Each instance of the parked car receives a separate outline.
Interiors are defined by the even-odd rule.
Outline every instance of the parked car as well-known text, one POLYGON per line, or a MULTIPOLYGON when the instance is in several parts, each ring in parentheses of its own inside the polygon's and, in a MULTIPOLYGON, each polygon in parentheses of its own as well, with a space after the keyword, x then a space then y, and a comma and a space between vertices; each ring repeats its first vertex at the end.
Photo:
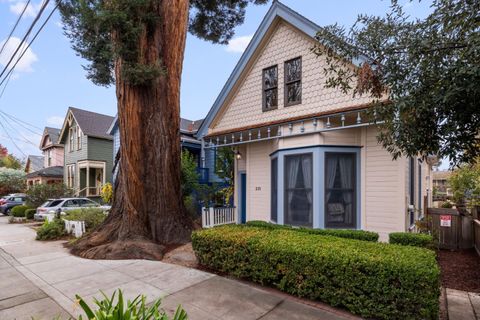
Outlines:
POLYGON ((34 217, 35 220, 45 220, 46 215, 61 212, 59 213, 63 214, 67 211, 84 208, 99 208, 105 211, 109 211, 111 208, 111 206, 103 205, 98 204, 98 203, 87 198, 63 198, 59 199, 50 199, 39 207, 38 207, 34 217))
POLYGON ((0 212, 4 214, 5 215, 9 215, 11 211, 12 208, 19 205, 24 205, 26 200, 26 199, 25 195, 16 196, 18 195, 14 196, 9 196, 0 207, 0 212))
POLYGON ((0 198, 0 206, 5 204, 10 197, 13 197, 18 196, 16 197, 20 196, 25 197, 27 196, 23 193, 13 193, 8 195, 7 195, 0 198))

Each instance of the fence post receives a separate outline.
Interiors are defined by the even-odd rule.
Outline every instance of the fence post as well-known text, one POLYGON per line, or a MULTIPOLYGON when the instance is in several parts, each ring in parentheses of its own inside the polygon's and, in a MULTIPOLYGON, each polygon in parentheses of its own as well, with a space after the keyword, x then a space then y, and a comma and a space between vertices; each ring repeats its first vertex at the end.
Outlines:
POLYGON ((215 226, 216 222, 215 220, 214 209, 215 208, 211 207, 209 209, 209 227, 211 227, 215 226))
POLYGON ((205 228, 206 226, 206 214, 205 209, 206 209, 205 207, 201 207, 201 213, 202 223, 202 227, 205 228))

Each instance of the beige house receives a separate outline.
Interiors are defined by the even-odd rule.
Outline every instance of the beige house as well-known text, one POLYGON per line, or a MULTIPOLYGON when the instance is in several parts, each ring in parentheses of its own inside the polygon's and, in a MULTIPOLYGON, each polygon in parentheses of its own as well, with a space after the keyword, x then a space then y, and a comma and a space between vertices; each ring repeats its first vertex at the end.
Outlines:
POLYGON ((235 203, 239 223, 254 219, 277 223, 317 228, 347 228, 377 231, 385 241, 389 232, 412 230, 415 222, 422 214, 422 210, 431 197, 430 166, 419 159, 400 159, 393 161, 391 155, 377 143, 377 127, 374 119, 368 119, 365 112, 371 102, 368 97, 353 97, 337 90, 325 88, 324 59, 313 54, 310 49, 316 44, 314 37, 319 28, 316 24, 275 0, 197 133, 203 140, 203 149, 234 147, 237 153, 235 167, 235 203))
MULTIPOLYGON (((40 149, 42 150, 43 156, 37 158, 38 165, 36 170, 32 170, 26 175, 27 183, 27 187, 37 184, 45 184, 62 183, 63 179, 64 145, 58 142, 60 129, 45 127, 40 144, 40 149)), ((30 168, 31 166, 27 164, 26 168, 30 168)))

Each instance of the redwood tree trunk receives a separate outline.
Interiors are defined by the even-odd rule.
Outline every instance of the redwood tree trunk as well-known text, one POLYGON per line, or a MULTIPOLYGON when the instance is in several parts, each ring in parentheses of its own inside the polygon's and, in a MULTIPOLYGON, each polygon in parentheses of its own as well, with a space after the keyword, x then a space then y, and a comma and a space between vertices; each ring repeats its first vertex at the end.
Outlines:
POLYGON ((141 50, 141 62, 149 65, 159 63, 165 68, 165 72, 150 85, 138 86, 132 85, 122 78, 122 60, 116 61, 116 90, 118 102, 118 115, 121 141, 119 171, 114 189, 115 195, 111 212, 105 221, 98 229, 76 243, 72 249, 74 253, 88 258, 109 259, 131 258, 158 259, 162 257, 165 244, 184 243, 189 240, 192 226, 191 219, 183 207, 180 183, 180 156, 181 152, 179 127, 180 117, 180 85, 188 18, 188 0, 163 0, 154 2, 152 10, 157 13, 159 18, 154 28, 142 35, 138 45, 141 50))

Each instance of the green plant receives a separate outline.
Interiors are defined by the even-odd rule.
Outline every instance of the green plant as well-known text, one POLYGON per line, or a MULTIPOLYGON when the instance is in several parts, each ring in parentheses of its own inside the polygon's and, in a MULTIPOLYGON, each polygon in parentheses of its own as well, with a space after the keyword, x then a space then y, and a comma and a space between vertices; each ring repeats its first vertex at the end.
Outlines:
POLYGON ((63 217, 65 220, 78 221, 84 221, 86 230, 88 231, 92 230, 102 223, 106 219, 106 215, 102 209, 96 208, 84 208, 68 211, 67 214, 63 217))
POLYGON ((480 204, 480 160, 477 159, 477 163, 470 165, 465 164, 454 170, 448 179, 448 182, 453 192, 453 199, 457 204, 462 203, 466 203, 470 207, 480 204))
POLYGON ((302 228, 298 228, 285 225, 280 225, 266 222, 262 221, 250 221, 245 224, 251 226, 260 227, 268 229, 281 229, 292 230, 307 233, 321 235, 326 235, 344 238, 362 240, 366 241, 377 242, 379 237, 378 233, 373 232, 369 231, 359 230, 337 229, 320 229, 302 228))
POLYGON ((434 248, 433 242, 433 238, 431 235, 423 233, 394 232, 389 234, 389 244, 397 244, 407 246, 412 246, 428 248, 434 248))
POLYGON ((24 191, 26 185, 25 174, 24 170, 19 170, 11 169, 3 167, 0 167, 0 194, 6 194, 11 193, 20 192, 24 191))
POLYGON ((66 235, 65 226, 63 220, 59 219, 55 219, 49 223, 46 219, 44 223, 37 231, 37 234, 36 239, 39 240, 55 240, 61 238, 66 235))
POLYGON ((452 208, 453 206, 453 204, 449 201, 448 200, 446 201, 441 204, 441 208, 452 208))
POLYGON ((38 207, 40 206, 49 199, 56 199, 71 196, 73 190, 71 190, 61 183, 62 184, 39 184, 31 186, 26 192, 27 197, 26 201, 29 206, 34 207, 38 207))
POLYGON ((34 216, 36 212, 36 209, 35 209, 30 208, 25 211, 25 217, 30 220, 34 219, 34 216))
POLYGON ((25 205, 19 205, 14 207, 13 207, 11 211, 12 216, 17 217, 25 217, 25 213, 27 209, 30 209, 30 207, 25 205))
MULTIPOLYGON (((101 292, 104 298, 100 300, 95 299, 94 302, 97 306, 97 310, 93 310, 79 295, 75 295, 77 300, 89 320, 168 320, 171 318, 162 310, 160 310, 161 300, 159 299, 155 301, 149 308, 146 303, 146 297, 142 295, 137 296, 133 301, 125 302, 122 292, 120 289, 114 292, 111 297, 106 296, 103 292, 101 292), (118 291, 118 297, 116 297, 118 291)), ((181 306, 178 306, 172 320, 187 320, 188 316, 181 306)), ((79 320, 84 319, 80 315, 79 320)))
POLYGON ((193 249, 201 264, 209 268, 241 278, 249 279, 264 285, 273 286, 290 294, 315 300, 320 300, 336 307, 342 307, 367 319, 438 319, 440 284, 439 280, 440 274, 434 251, 421 248, 396 246, 384 243, 363 241, 311 234, 289 230, 275 229, 269 230, 257 227, 231 225, 192 232, 193 249))

